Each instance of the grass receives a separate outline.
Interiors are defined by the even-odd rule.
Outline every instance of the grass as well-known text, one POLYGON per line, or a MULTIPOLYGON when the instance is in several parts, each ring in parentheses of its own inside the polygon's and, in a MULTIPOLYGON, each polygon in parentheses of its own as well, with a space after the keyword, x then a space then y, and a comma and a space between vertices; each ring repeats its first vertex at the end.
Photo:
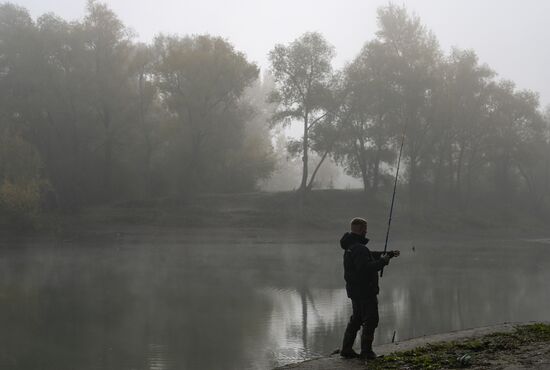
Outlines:
MULTIPOLYGON (((364 193, 360 190, 316 190, 309 194, 304 204, 295 192, 228 194, 206 194, 184 200, 170 199, 149 200, 144 202, 124 202, 85 210, 84 214, 94 221, 110 220, 115 223, 142 224, 157 224, 169 226, 208 226, 224 224, 230 227, 287 228, 297 227, 315 229, 339 229, 355 216, 368 217, 372 231, 385 230, 388 214, 391 194, 381 193, 374 197, 364 193)), ((404 194, 397 199, 392 227, 395 232, 414 230, 423 233, 433 231, 444 233, 459 233, 466 230, 483 234, 488 230, 509 230, 509 224, 513 223, 515 232, 532 229, 546 229, 548 219, 544 220, 516 207, 510 208, 501 204, 493 205, 474 203, 468 209, 441 205, 435 208, 433 204, 419 200, 413 212, 404 194)))
MULTIPOLYGON (((315 190, 308 195, 306 202, 301 202, 297 192, 282 192, 270 193, 262 192, 238 194, 204 194, 186 198, 162 198, 139 200, 119 201, 109 204, 86 207, 75 213, 67 214, 60 212, 57 218, 46 212, 40 216, 45 230, 55 229, 61 235, 80 230, 90 232, 129 226, 155 226, 185 228, 212 227, 269 229, 279 231, 287 229, 338 232, 345 228, 352 217, 361 216, 369 219, 369 234, 374 235, 385 235, 391 193, 382 191, 374 197, 359 190, 315 190)), ((526 209, 511 207, 502 203, 472 202, 468 208, 456 205, 435 205, 427 200, 417 199, 414 212, 407 199, 406 192, 402 191, 398 196, 392 224, 392 236, 406 235, 429 236, 456 234, 475 236, 508 235, 546 235, 550 217, 536 217, 526 209)))
POLYGON ((391 369, 422 369, 465 368, 473 366, 488 366, 487 360, 503 353, 509 355, 518 350, 523 346, 538 343, 550 343, 550 325, 540 323, 516 327, 513 332, 505 333, 494 333, 478 338, 461 341, 444 342, 426 345, 412 350, 392 353, 369 363, 367 368, 372 370, 391 369))

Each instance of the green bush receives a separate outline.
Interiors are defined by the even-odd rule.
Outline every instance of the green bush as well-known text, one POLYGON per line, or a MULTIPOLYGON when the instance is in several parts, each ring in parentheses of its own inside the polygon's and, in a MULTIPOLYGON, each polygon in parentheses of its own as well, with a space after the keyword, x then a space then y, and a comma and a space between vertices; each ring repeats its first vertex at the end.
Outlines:
POLYGON ((23 230, 32 229, 36 227, 36 222, 40 207, 40 190, 39 185, 35 180, 24 184, 15 184, 5 179, 0 188, 0 216, 4 224, 9 227, 18 231, 23 230))

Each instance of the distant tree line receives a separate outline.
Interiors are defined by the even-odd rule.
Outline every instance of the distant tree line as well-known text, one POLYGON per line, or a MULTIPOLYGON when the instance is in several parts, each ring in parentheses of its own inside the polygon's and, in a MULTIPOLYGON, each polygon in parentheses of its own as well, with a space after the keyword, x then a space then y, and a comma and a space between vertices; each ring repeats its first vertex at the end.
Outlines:
POLYGON ((115 200, 171 196, 189 196, 203 192, 239 192, 255 190, 277 167, 272 128, 279 124, 300 124, 304 131, 300 139, 287 142, 288 155, 302 158, 300 192, 303 196, 314 187, 319 168, 330 158, 345 168, 349 174, 362 180, 365 192, 375 194, 389 184, 394 170, 400 136, 406 134, 404 179, 411 198, 436 203, 450 199, 466 205, 480 196, 523 199, 539 209, 550 201, 550 118, 541 111, 537 93, 516 89, 511 81, 496 80, 496 73, 479 61, 474 51, 453 49, 448 56, 441 50, 434 35, 402 7, 390 5, 379 9, 377 37, 365 43, 359 55, 341 70, 333 70, 334 49, 319 33, 306 33, 288 45, 277 45, 270 51, 271 72, 259 80, 259 68, 223 38, 206 35, 190 36, 157 36, 150 45, 136 42, 133 34, 105 4, 89 0, 83 20, 70 22, 48 13, 34 21, 26 9, 7 3, 0 5, 0 207, 16 215, 36 212, 41 207, 73 208, 115 200))
POLYGON ((405 180, 410 201, 465 205, 480 197, 503 202, 519 199, 527 202, 537 211, 550 202, 550 114, 540 111, 538 93, 516 89, 512 81, 496 80, 496 73, 486 65, 480 64, 474 51, 453 49, 449 55, 442 52, 434 35, 423 26, 418 18, 407 13, 406 8, 390 5, 378 10, 378 30, 374 39, 366 43, 357 57, 339 72, 331 69, 333 49, 319 33, 307 33, 288 45, 277 45, 270 54, 276 88, 270 98, 278 107, 272 120, 286 124, 299 120, 303 126, 302 140, 291 143, 289 150, 303 157, 303 176, 300 189, 305 193, 310 190, 317 170, 327 156, 332 156, 351 175, 362 179, 365 192, 373 194, 391 183, 401 136, 405 135, 405 180), (316 152, 320 159, 310 176, 308 152, 316 152))
POLYGON ((203 192, 246 191, 255 189, 258 180, 269 176, 273 168, 272 147, 266 120, 257 120, 262 113, 252 102, 251 95, 261 87, 258 78, 259 69, 223 38, 208 36, 158 36, 151 45, 134 42, 132 34, 105 4, 89 0, 83 21, 69 22, 49 13, 33 21, 27 10, 8 3, 0 6, 0 135, 2 142, 0 157, 0 179, 4 189, 2 198, 22 197, 30 191, 47 203, 69 209, 110 200, 203 192))

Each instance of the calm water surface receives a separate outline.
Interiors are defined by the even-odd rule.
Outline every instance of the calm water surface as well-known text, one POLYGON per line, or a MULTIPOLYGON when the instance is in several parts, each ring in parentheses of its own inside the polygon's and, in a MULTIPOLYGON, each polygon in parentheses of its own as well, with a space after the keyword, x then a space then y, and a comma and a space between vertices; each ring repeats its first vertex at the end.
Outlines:
MULTIPOLYGON (((123 238, 115 243, 2 243, 0 250, 0 369, 25 370, 78 370, 245 369, 264 369, 329 353, 339 346, 351 309, 343 287, 342 252, 337 243, 339 236, 326 242, 265 240, 260 236, 215 240, 205 236, 201 243, 184 240, 158 241, 123 238)), ((550 320, 550 241, 467 241, 414 242, 415 253, 411 241, 395 242, 393 248, 402 250, 402 256, 389 265, 381 282, 380 307, 381 323, 375 339, 378 344, 389 342, 395 329, 397 341, 421 335, 509 321, 550 320)))

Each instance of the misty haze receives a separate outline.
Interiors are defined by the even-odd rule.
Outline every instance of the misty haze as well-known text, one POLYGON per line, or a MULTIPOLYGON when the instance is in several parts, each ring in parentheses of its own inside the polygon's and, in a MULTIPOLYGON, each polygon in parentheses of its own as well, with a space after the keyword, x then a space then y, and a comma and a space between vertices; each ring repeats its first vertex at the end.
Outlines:
POLYGON ((17 0, 0 5, 0 370, 342 369, 550 369, 550 33, 547 28, 550 3, 539 1, 338 1, 161 1, 143 3, 126 0, 17 0))

